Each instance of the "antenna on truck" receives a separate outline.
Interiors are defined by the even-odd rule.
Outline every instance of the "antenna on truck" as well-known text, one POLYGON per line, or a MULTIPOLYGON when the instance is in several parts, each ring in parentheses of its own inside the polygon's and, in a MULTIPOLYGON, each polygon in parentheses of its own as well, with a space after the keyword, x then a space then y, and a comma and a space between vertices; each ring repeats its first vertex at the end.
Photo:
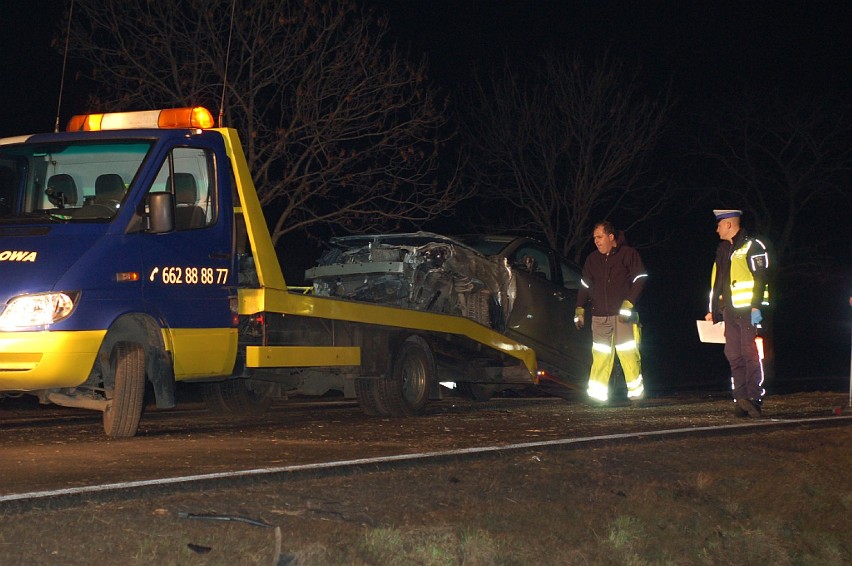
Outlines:
POLYGON ((66 33, 66 38, 63 57, 63 62, 61 75, 59 92, 54 131, 55 133, 59 132, 60 112, 61 108, 62 98, 67 61, 68 48, 70 36, 70 27, 73 14, 74 0, 72 0, 70 5, 66 33))
POLYGON ((222 93, 220 103, 218 118, 218 127, 222 128, 224 109, 224 104, 226 93, 229 62, 231 47, 236 0, 232 0, 232 9, 229 27, 229 36, 226 54, 226 58, 224 72, 222 93))

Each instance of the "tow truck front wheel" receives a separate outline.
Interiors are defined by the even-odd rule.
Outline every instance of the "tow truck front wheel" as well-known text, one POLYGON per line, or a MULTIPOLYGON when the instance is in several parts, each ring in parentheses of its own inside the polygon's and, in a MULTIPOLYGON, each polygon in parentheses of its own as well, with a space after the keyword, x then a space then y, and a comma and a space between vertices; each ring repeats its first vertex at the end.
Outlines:
POLYGON ((119 342, 114 345, 110 357, 111 372, 113 376, 113 384, 105 384, 107 402, 103 414, 103 423, 106 434, 112 438, 122 438, 131 437, 136 434, 142 411, 145 391, 145 360, 144 349, 140 344, 131 342, 119 342))
POLYGON ((412 336, 402 343, 395 356, 391 378, 383 381, 383 406, 391 416, 405 416, 421 414, 425 410, 436 373, 434 356, 427 342, 420 337, 412 336))

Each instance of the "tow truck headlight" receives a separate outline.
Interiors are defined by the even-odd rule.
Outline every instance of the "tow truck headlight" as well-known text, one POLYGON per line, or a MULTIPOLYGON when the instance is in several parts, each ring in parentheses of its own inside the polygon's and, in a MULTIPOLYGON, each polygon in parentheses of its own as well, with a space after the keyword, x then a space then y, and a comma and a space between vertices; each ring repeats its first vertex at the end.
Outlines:
POLYGON ((50 292, 16 296, 10 300, 0 314, 0 328, 6 330, 37 327, 44 327, 62 320, 70 316, 74 309, 79 296, 79 292, 50 292))

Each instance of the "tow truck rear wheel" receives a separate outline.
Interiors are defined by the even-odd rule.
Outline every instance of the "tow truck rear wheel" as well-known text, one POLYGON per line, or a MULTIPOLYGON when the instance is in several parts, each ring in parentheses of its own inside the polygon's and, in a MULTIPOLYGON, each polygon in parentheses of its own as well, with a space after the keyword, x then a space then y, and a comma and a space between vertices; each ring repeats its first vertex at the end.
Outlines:
POLYGON ((265 413, 272 404, 274 396, 274 383, 241 378, 209 383, 205 383, 202 388, 202 396, 206 406, 212 412, 220 414, 229 414, 248 417, 256 417, 265 413))
POLYGON ((460 382, 458 385, 459 392, 463 394, 467 398, 479 402, 485 402, 490 400, 493 396, 495 392, 494 388, 487 385, 477 383, 465 382, 460 382))
POLYGON ((391 378, 380 382, 383 387, 382 403, 390 416, 407 416, 420 414, 425 410, 436 374, 434 356, 426 341, 418 336, 411 336, 401 344, 394 358, 391 378))
POLYGON ((388 411, 384 406, 382 402, 382 393, 381 389, 382 385, 381 381, 377 379, 362 379, 355 379, 355 389, 359 405, 363 413, 369 416, 383 416, 388 415, 388 411))
POLYGON ((106 383, 107 403, 103 413, 103 424, 106 434, 112 438, 122 438, 131 437, 136 434, 142 411, 145 391, 145 361, 144 348, 140 344, 132 342, 118 342, 114 346, 110 355, 110 361, 113 378, 112 388, 106 383))

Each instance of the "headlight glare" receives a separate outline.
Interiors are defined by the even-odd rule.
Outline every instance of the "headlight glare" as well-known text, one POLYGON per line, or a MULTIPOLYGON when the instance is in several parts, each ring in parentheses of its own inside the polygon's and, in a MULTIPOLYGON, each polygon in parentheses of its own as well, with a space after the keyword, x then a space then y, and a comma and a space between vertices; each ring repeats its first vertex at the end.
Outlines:
POLYGON ((73 312, 79 293, 73 292, 50 292, 26 295, 20 295, 11 299, 7 304, 0 315, 0 327, 7 330, 23 328, 44 327, 67 318, 73 312))

